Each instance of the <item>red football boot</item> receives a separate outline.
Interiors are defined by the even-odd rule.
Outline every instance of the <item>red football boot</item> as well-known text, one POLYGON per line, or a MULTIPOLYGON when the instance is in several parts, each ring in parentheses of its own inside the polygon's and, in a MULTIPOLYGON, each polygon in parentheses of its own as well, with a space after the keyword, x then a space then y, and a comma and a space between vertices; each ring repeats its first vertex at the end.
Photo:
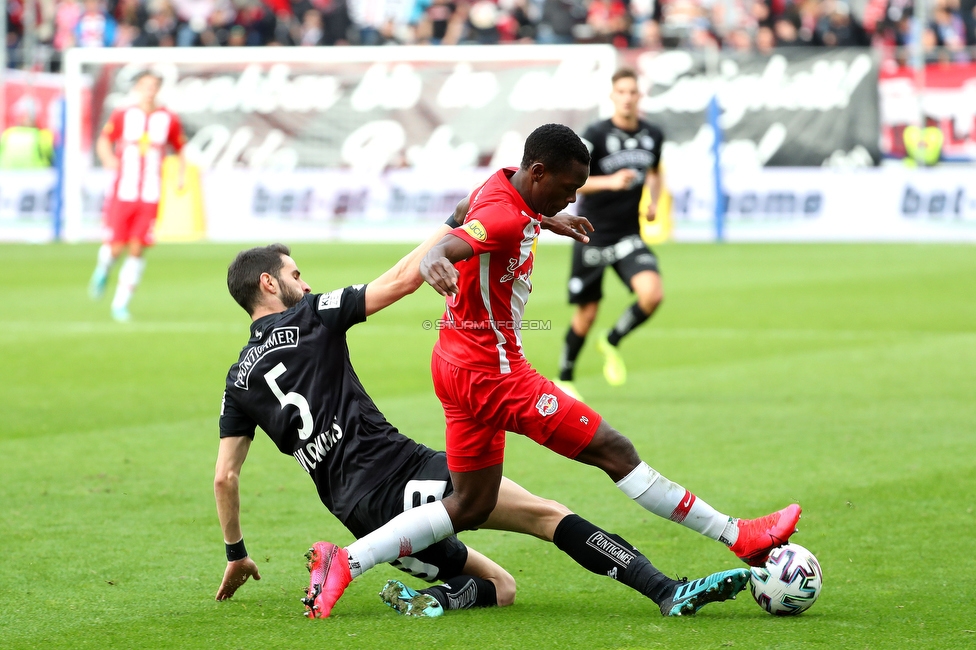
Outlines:
POLYGON ((312 618, 325 618, 329 616, 333 607, 352 580, 348 560, 348 555, 345 549, 328 542, 321 541, 315 543, 305 556, 308 560, 307 567, 310 573, 310 585, 303 601, 306 608, 305 616, 312 618))
POLYGON ((738 557, 751 566, 763 566, 766 562, 771 551, 775 548, 787 543, 794 532, 801 513, 800 505, 793 504, 783 509, 760 518, 751 520, 743 519, 738 520, 737 524, 739 532, 737 540, 730 548, 738 557))

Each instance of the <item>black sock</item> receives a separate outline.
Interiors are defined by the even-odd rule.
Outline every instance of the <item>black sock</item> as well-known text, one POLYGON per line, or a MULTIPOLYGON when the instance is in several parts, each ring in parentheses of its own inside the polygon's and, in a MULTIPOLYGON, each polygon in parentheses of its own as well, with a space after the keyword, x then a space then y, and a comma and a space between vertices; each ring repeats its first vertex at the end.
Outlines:
POLYGON ((575 365, 576 360, 580 352, 585 340, 585 336, 578 336, 571 326, 567 332, 560 362, 560 372, 559 379, 562 381, 573 381, 575 365))
POLYGON ((646 557, 630 544, 618 536, 607 532, 575 514, 571 514, 562 519, 557 526, 553 538, 554 544, 586 569, 594 573, 611 577, 640 592, 658 604, 670 596, 677 581, 670 579, 654 567, 646 557))
POLYGON ((637 303, 634 303, 622 314, 608 336, 608 340, 611 345, 617 346, 621 339, 649 318, 648 314, 644 313, 637 303))
POLYGON ((496 591, 493 583, 484 579, 467 575, 461 575, 444 582, 443 584, 421 590, 421 592, 433 596, 442 606, 446 610, 452 610, 467 609, 477 607, 488 607, 497 605, 496 591))

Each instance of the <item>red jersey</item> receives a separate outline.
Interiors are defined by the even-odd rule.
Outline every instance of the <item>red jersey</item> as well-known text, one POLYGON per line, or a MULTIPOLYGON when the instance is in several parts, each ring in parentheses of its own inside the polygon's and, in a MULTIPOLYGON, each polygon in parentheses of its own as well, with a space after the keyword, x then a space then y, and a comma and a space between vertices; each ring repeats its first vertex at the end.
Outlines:
POLYGON ((113 143, 119 164, 112 195, 117 201, 132 202, 158 203, 160 199, 162 163, 166 145, 171 146, 176 153, 182 149, 185 139, 178 116, 164 108, 157 108, 148 114, 136 105, 115 110, 103 128, 102 134, 113 143))
POLYGON ((449 297, 434 352, 454 365, 467 369, 509 373, 525 363, 520 334, 524 309, 529 297, 536 240, 541 230, 541 216, 530 209, 509 181, 517 168, 504 168, 495 173, 473 194, 464 224, 450 233, 471 244, 474 254, 468 259, 457 263, 459 293, 449 297))

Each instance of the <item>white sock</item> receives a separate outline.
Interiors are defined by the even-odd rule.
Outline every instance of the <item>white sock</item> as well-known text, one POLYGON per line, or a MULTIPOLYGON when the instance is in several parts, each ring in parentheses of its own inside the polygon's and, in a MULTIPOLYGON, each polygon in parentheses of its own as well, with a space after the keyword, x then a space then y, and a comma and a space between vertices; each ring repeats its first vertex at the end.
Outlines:
POLYGON ((129 256, 123 263, 119 273, 118 282, 116 292, 111 305, 112 309, 121 309, 127 307, 130 300, 141 279, 145 265, 145 260, 141 257, 135 257, 129 256))
POLYGON ((665 478, 642 461, 631 473, 615 484, 619 489, 645 509, 659 516, 681 524, 706 536, 731 546, 736 540, 738 530, 734 519, 717 511, 683 487, 665 478))
POLYGON ((110 244, 102 244, 98 251, 96 266, 96 272, 107 275, 115 261, 115 259, 112 255, 112 250, 110 244))
POLYGON ((412 554, 454 534, 452 522, 441 501, 434 501, 406 511, 394 518, 383 526, 357 540, 346 547, 349 557, 350 569, 353 579, 372 568, 377 564, 390 562, 404 556, 412 554))

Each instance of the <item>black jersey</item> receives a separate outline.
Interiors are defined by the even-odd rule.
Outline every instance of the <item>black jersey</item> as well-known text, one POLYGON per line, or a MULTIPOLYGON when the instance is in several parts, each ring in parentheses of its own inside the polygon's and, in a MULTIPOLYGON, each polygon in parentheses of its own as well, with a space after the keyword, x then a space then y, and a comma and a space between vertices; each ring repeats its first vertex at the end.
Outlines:
POLYGON ((219 423, 220 437, 247 436, 253 439, 256 425, 264 430, 282 453, 292 456, 311 477, 325 506, 344 523, 358 501, 399 467, 419 445, 390 425, 363 388, 351 364, 345 333, 352 325, 365 321, 365 285, 356 285, 325 294, 305 296, 299 304, 281 313, 265 316, 251 323, 251 338, 228 373, 219 423))
POLYGON ((590 245, 604 246, 613 244, 625 237, 638 234, 640 230, 638 213, 646 171, 657 171, 664 137, 659 129, 643 120, 639 121, 637 131, 628 131, 618 128, 609 119, 591 124, 581 136, 591 152, 590 176, 610 175, 621 169, 634 169, 637 173, 637 177, 629 189, 620 191, 603 191, 584 195, 580 203, 579 214, 589 219, 596 230, 590 234, 590 245))

